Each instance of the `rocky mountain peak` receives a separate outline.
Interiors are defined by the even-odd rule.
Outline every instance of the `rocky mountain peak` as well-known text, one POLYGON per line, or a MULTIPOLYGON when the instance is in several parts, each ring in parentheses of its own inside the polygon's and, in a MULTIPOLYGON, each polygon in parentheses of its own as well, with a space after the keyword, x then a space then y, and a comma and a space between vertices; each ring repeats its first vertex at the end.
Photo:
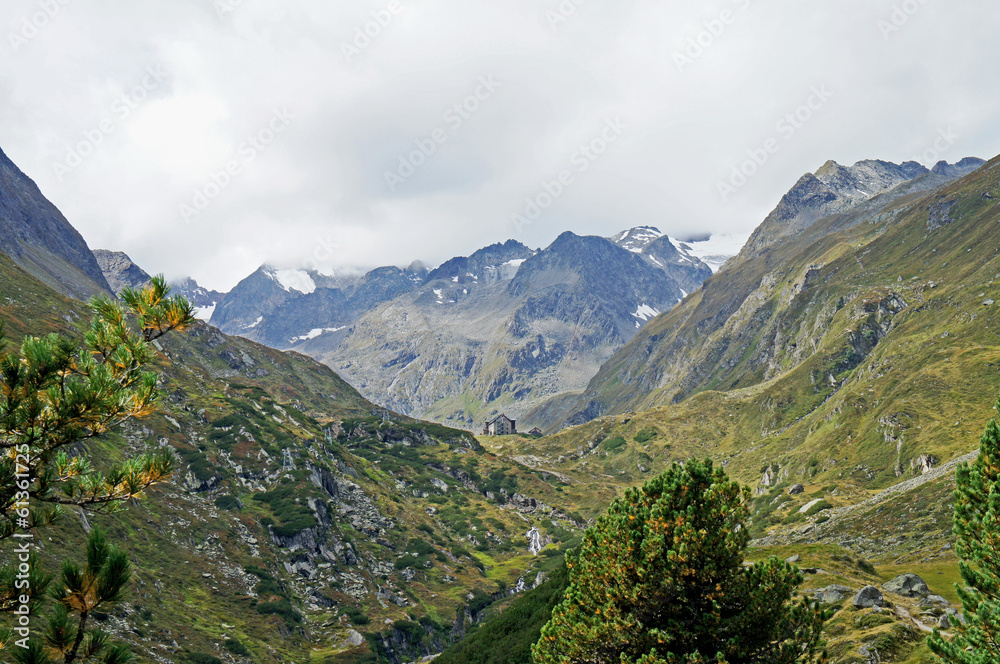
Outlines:
POLYGON ((429 273, 426 278, 427 283, 438 280, 449 280, 456 283, 472 283, 476 282, 489 283, 511 279, 525 260, 537 253, 516 240, 508 240, 503 243, 496 243, 483 248, 466 257, 458 257, 451 259, 429 273))
POLYGON ((652 242, 664 236, 664 235, 658 228, 651 226, 641 226, 622 231, 608 239, 619 246, 635 253, 641 253, 652 242))
POLYGON ((879 160, 862 160, 848 167, 831 160, 824 163, 816 172, 804 174, 783 197, 775 208, 751 236, 740 255, 740 261, 756 255, 782 238, 801 232, 823 217, 849 211, 877 196, 889 194, 895 190, 897 195, 932 188, 972 172, 985 162, 974 158, 967 158, 952 166, 945 163, 938 164, 933 172, 915 161, 908 161, 900 164, 879 160), (907 185, 906 191, 901 187, 903 183, 907 185))
POLYGON ((961 177, 977 169, 986 162, 981 159, 973 157, 967 157, 953 164, 949 164, 943 160, 939 161, 931 170, 933 174, 946 177, 953 178, 961 177))
POLYGON ((20 267, 60 293, 79 299, 85 299, 111 291, 94 256, 84 239, 53 204, 45 198, 35 183, 26 175, 0 149, 0 248, 20 267))
POLYGON ((97 249, 93 253, 108 283, 116 295, 126 288, 140 288, 150 281, 150 275, 140 267, 134 263, 128 255, 123 252, 97 249))

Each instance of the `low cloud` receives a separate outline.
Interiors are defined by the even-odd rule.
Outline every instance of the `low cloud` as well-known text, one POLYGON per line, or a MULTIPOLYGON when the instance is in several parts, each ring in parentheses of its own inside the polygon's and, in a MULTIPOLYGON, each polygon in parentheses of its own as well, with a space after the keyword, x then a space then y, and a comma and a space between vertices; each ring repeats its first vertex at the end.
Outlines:
POLYGON ((563 231, 604 234, 646 223, 673 234, 749 233, 800 175, 832 159, 848 164, 863 158, 990 157, 1000 151, 1000 92, 989 84, 999 52, 993 6, 979 0, 961 3, 846 0, 836 4, 749 0, 690 3, 523 0, 485 5, 454 0, 326 3, 315 0, 180 0, 170 3, 100 3, 95 0, 8 0, 0 56, 0 145, 40 186, 94 247, 124 250, 145 268, 175 276, 190 274, 206 285, 226 290, 264 261, 326 268, 440 261, 510 237, 542 247, 563 231), (601 135, 610 120, 625 127, 582 172, 573 157, 601 135), (790 138, 777 124, 790 113, 795 121, 790 138), (527 203, 546 206, 526 224, 527 203), (754 173, 732 183, 740 168, 754 173))

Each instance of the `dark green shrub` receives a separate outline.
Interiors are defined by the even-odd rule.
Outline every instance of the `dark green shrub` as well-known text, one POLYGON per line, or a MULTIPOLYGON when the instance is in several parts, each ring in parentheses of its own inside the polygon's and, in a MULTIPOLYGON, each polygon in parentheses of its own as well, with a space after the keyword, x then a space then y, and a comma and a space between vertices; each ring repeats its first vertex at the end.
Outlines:
POLYGON ((192 664, 223 664, 222 660, 214 656, 205 653, 195 652, 189 652, 184 655, 185 659, 192 664))
POLYGON ((367 625, 370 621, 369 617, 355 607, 348 607, 344 609, 344 611, 350 621, 355 625, 367 625))
POLYGON ((289 626, 302 622, 303 618, 301 614, 293 607, 287 599, 282 599, 277 601, 259 603, 256 608, 257 612, 262 615, 278 615, 282 617, 289 626))
POLYGON ((235 655, 245 657, 249 657, 251 653, 242 642, 236 639, 226 639, 223 645, 225 649, 235 655))
POLYGON ((614 436, 616 437, 609 438, 602 442, 600 446, 603 450, 614 453, 619 451, 626 446, 626 440, 620 436, 614 436))
POLYGON ((217 496, 214 502, 215 506, 221 509, 228 510, 239 509, 241 505, 239 500, 234 496, 228 494, 217 496))
POLYGON ((636 443, 643 444, 648 442, 659 435, 659 431, 654 427, 649 427, 639 431, 635 436, 634 439, 636 443))

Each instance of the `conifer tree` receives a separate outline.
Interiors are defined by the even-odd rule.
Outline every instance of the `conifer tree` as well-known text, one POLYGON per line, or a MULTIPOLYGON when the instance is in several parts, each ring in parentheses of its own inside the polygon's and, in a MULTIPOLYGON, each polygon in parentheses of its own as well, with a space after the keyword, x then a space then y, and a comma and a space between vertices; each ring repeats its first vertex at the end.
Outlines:
MULTIPOLYGON (((87 457, 85 443, 131 419, 149 415, 155 407, 157 374, 146 370, 154 355, 148 344, 173 330, 183 330, 194 323, 191 304, 181 297, 171 297, 162 275, 143 288, 123 290, 120 301, 101 296, 90 303, 93 318, 81 341, 60 334, 24 338, 17 353, 3 346, 3 331, 0 325, 0 543, 53 522, 67 505, 93 511, 113 511, 151 486, 166 479, 172 468, 172 456, 165 452, 146 453, 100 469, 87 457)), ((126 649, 110 645, 100 631, 87 631, 87 621, 95 607, 116 600, 130 575, 127 558, 95 528, 88 541, 86 567, 66 562, 54 586, 52 577, 43 573, 35 553, 0 569, 0 613, 14 612, 28 596, 33 617, 37 615, 49 587, 56 601, 43 640, 33 636, 27 648, 16 648, 15 657, 19 662, 39 664, 98 658, 106 664, 120 664, 130 657, 126 649), (25 561, 30 569, 25 583, 17 568, 25 561)), ((13 632, 0 628, 0 649, 11 645, 13 632)))
MULTIPOLYGON (((937 629, 928 641, 931 650, 944 661, 956 664, 995 664, 1000 661, 1000 425, 995 417, 988 424, 980 439, 980 453, 972 465, 962 464, 957 468, 953 530, 957 540, 955 550, 960 559, 960 571, 964 584, 955 584, 962 603, 964 624, 956 620, 954 640, 947 640, 937 629)), ((1000 410, 1000 401, 995 408, 1000 410)))
POLYGON ((794 567, 773 558, 747 567, 742 564, 749 537, 746 525, 748 492, 706 460, 677 464, 640 488, 628 489, 586 533, 579 549, 567 557, 571 581, 564 600, 557 606, 532 651, 535 664, 696 664, 713 662, 786 664, 813 660, 824 615, 816 606, 792 598, 803 577, 794 567))

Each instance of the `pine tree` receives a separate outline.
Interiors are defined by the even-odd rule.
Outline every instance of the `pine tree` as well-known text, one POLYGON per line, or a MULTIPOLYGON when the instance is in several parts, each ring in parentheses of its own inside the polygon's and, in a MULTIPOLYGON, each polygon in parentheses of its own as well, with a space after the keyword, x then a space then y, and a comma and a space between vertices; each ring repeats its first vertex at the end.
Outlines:
POLYGON ((955 584, 962 603, 964 624, 956 621, 954 640, 948 641, 937 629, 928 641, 931 649, 940 659, 956 664, 994 664, 1000 661, 1000 425, 995 417, 988 424, 980 439, 980 452, 972 465, 962 464, 957 468, 953 531, 957 538, 956 552, 960 559, 960 572, 965 584, 955 584))
POLYGON ((642 487, 628 490, 586 533, 579 549, 567 557, 571 581, 564 600, 557 606, 532 651, 535 664, 690 664, 714 662, 783 664, 813 660, 824 616, 817 607, 791 601, 803 577, 795 568, 774 558, 744 567, 743 558, 749 539, 746 523, 748 492, 706 460, 674 466, 642 487))
MULTIPOLYGON (((164 452, 146 453, 99 470, 90 462, 85 443, 132 419, 151 414, 157 400, 156 374, 144 369, 154 358, 149 343, 173 330, 183 330, 194 323, 191 304, 181 297, 170 297, 164 279, 158 275, 143 289, 125 289, 119 301, 104 297, 91 301, 92 321, 82 340, 59 334, 23 339, 18 353, 3 347, 3 331, 0 325, 0 541, 26 536, 26 532, 52 523, 68 505, 94 512, 111 512, 152 485, 164 481, 172 470, 172 455, 164 452)), ((66 562, 54 587, 52 577, 43 573, 33 552, 26 562, 30 570, 26 586, 18 575, 19 561, 0 569, 0 614, 15 611, 28 596, 31 616, 38 615, 49 587, 57 601, 43 641, 33 637, 27 648, 16 648, 15 659, 26 664, 98 658, 106 664, 120 664, 130 657, 126 649, 110 645, 100 631, 86 631, 89 616, 96 606, 116 600, 130 575, 127 559, 118 549, 106 543, 99 529, 93 530, 88 541, 86 568, 66 562)), ((0 629, 0 650, 12 641, 12 631, 0 629)))

